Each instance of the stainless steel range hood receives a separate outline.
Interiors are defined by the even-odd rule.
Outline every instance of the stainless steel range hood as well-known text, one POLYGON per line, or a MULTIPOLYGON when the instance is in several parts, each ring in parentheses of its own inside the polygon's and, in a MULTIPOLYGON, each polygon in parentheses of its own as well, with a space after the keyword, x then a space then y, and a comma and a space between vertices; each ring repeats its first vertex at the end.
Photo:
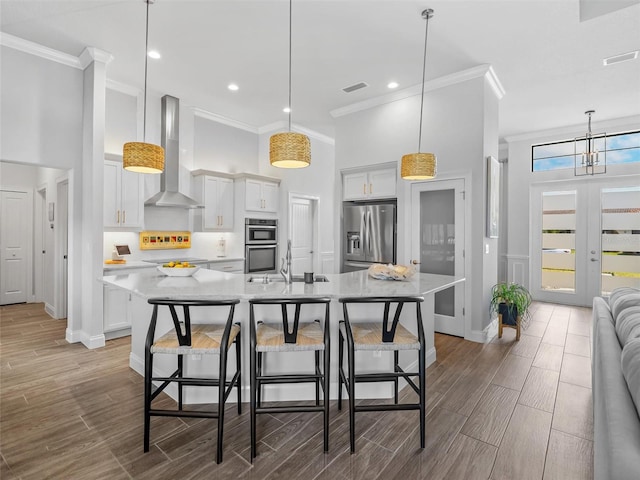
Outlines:
POLYGON ((166 94, 161 100, 161 144, 165 150, 165 163, 164 170, 160 178, 160 192, 145 201, 145 206, 189 208, 202 208, 203 206, 196 201, 185 195, 179 192, 179 99, 166 94))

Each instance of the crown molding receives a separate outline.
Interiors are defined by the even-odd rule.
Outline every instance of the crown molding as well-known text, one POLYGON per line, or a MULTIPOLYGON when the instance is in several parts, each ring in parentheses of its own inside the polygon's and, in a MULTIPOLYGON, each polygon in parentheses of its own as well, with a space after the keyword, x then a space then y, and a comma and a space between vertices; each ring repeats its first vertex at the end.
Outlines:
MULTIPOLYGON (((331 145, 335 145, 335 139, 326 135, 320 133, 297 124, 291 124, 291 131, 293 131, 304 134, 319 141, 331 145)), ((260 135, 267 133, 274 132, 278 130, 288 130, 288 121, 279 121, 259 127, 258 132, 260 135)))
POLYGON ((136 97, 139 95, 144 94, 142 90, 127 84, 126 84, 107 78, 106 83, 106 88, 115 91, 132 96, 136 97))
MULTIPOLYGON (((545 138, 560 136, 566 136, 566 139, 572 139, 579 135, 584 135, 586 128, 584 123, 575 125, 555 128, 513 135, 504 137, 504 140, 508 143, 530 140, 540 141, 545 138)), ((593 131, 600 132, 612 129, 619 129, 619 131, 632 130, 637 129, 640 124, 640 115, 631 116, 596 122, 593 123, 593 131)))
POLYGON ((259 129, 246 123, 234 120, 223 116, 218 114, 213 113, 197 107, 193 107, 194 115, 212 121, 229 126, 250 132, 255 134, 259 134, 259 129))
POLYGON ((0 45, 8 47, 58 63, 82 70, 84 68, 79 58, 44 46, 6 33, 0 32, 0 45))
POLYGON ((98 62, 106 64, 110 63, 113 59, 113 55, 106 51, 99 49, 95 47, 86 47, 83 51, 79 57, 80 63, 83 70, 92 63, 97 61, 98 62))
MULTIPOLYGON (((487 64, 483 64, 475 67, 441 77, 425 82, 424 87, 425 92, 432 91, 467 81, 476 78, 486 77, 499 99, 504 95, 504 90, 491 66, 487 64)), ((421 91, 422 84, 418 84, 401 90, 376 97, 349 105, 330 111, 331 116, 335 118, 375 107, 381 105, 397 101, 414 96, 419 95, 421 91)))

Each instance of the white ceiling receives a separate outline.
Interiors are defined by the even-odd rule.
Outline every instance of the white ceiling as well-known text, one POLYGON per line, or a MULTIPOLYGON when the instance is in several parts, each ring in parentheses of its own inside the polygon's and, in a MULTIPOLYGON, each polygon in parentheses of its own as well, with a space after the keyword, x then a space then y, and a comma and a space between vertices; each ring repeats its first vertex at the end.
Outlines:
MULTIPOLYGON (((333 137, 334 130, 333 110, 388 93, 387 82, 397 81, 403 89, 421 83, 424 22, 419 12, 428 6, 436 11, 429 25, 427 80, 485 64, 491 64, 506 93, 500 104, 500 137, 586 123, 585 110, 596 109, 594 122, 640 114, 640 59, 606 67, 602 65, 603 58, 640 49, 640 3, 610 0, 607 11, 581 23, 579 6, 592 0, 393 0, 293 0, 293 123, 333 137), (340 89, 363 80, 369 87, 347 95, 340 89)), ((288 0, 157 0, 150 8, 149 47, 161 52, 162 60, 149 60, 148 90, 178 97, 184 103, 256 127, 286 120, 288 43, 288 0), (236 93, 226 89, 231 81, 241 86, 236 93)), ((108 78, 141 89, 144 77, 144 36, 146 3, 142 0, 0 0, 1 31, 78 57, 87 45, 110 52, 114 58, 108 67, 108 78)))

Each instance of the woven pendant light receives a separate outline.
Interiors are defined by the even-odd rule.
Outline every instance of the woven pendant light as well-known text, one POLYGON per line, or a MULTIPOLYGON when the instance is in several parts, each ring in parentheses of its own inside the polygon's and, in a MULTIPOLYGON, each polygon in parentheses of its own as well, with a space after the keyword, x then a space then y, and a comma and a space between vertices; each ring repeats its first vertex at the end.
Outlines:
MULTIPOLYGON (((144 142, 129 142, 124 144, 123 149, 123 168, 129 171, 140 173, 162 173, 164 169, 164 150, 161 146, 144 142)), ((144 101, 143 104, 143 137, 146 141, 146 101, 147 97, 148 45, 149 15, 149 6, 154 0, 145 0, 147 4, 146 12, 145 51, 144 101)))
POLYGON ((434 13, 433 9, 425 9, 421 14, 426 21, 425 34, 423 71, 421 95, 420 118, 418 153, 413 153, 402 156, 401 163, 401 177, 406 180, 420 180, 433 179, 436 175, 436 170, 437 162, 435 154, 431 153, 421 153, 421 144, 424 100, 424 94, 426 63, 427 41, 428 27, 429 19, 433 17, 434 13))
POLYGON ((292 14, 292 0, 289 3, 289 92, 288 115, 288 132, 275 134, 270 137, 270 161, 271 165, 281 168, 301 168, 309 166, 311 161, 310 144, 309 138, 305 135, 300 133, 291 132, 291 60, 292 14))

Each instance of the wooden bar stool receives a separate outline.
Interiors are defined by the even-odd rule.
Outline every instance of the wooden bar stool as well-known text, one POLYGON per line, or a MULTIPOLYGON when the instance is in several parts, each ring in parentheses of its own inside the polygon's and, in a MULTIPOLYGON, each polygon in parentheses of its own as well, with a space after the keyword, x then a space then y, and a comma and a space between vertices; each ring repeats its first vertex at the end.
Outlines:
POLYGON ((420 410, 420 447, 425 448, 425 414, 426 392, 425 357, 425 339, 420 304, 424 299, 420 297, 353 297, 338 299, 343 305, 344 320, 339 323, 339 337, 338 408, 342 409, 342 385, 345 385, 349 400, 350 452, 355 453, 355 413, 366 411, 420 410), (394 382, 394 404, 355 405, 355 385, 360 382, 394 382), (393 372, 382 372, 359 374, 355 373, 355 355, 357 351, 393 351, 393 372), (384 304, 382 318, 370 319, 360 323, 350 321, 348 309, 349 304, 384 304), (417 337, 399 323, 401 312, 405 303, 415 304, 415 318, 417 325, 417 337), (418 372, 405 372, 399 365, 399 350, 418 350, 418 372), (408 384, 418 395, 418 402, 398 404, 398 378, 404 378, 408 384), (345 372, 343 364, 345 339, 347 347, 348 376, 345 372), (391 320, 389 315, 391 304, 395 304, 395 312, 391 320), (409 377, 418 377, 418 385, 409 377))
POLYGON ((145 347, 145 368, 144 451, 149 452, 150 416, 165 416, 211 418, 218 418, 216 463, 221 463, 223 458, 223 432, 225 403, 234 386, 237 386, 237 398, 238 414, 241 414, 241 356, 240 323, 233 323, 235 306, 239 303, 238 299, 213 301, 199 300, 173 300, 164 298, 148 299, 153 306, 153 311, 147 335, 145 347), (196 411, 183 409, 183 386, 201 386, 218 387, 218 399, 216 411, 196 411), (219 365, 217 378, 184 377, 184 355, 219 355, 219 365), (190 307, 214 307, 228 311, 224 323, 191 324, 190 307), (178 401, 177 410, 152 409, 152 401, 169 385, 174 382, 178 384, 178 401), (153 359, 155 354, 167 354, 177 356, 177 369, 169 376, 153 376, 153 359), (171 314, 174 328, 158 338, 155 337, 159 306, 167 306, 171 314), (227 370, 228 350, 235 344, 236 368, 231 379, 227 380, 227 370), (163 382, 154 390, 153 382, 163 382), (182 307, 182 316, 179 316, 177 307, 182 307))
POLYGON ((263 414, 309 412, 322 412, 324 424, 324 451, 328 452, 329 416, 329 366, 330 362, 329 313, 330 298, 289 298, 259 299, 250 300, 250 360, 251 462, 256 456, 256 415, 263 414), (315 405, 299 405, 263 407, 261 387, 266 384, 286 384, 289 383, 315 383, 315 405), (268 375, 263 371, 264 357, 267 352, 314 352, 315 373, 291 374, 276 374, 268 375), (324 304, 324 320, 300 321, 301 306, 324 304), (258 305, 263 306, 267 305, 280 306, 279 318, 257 321, 255 309, 258 305), (290 319, 288 307, 294 306, 293 320, 290 319), (321 351, 323 355, 323 367, 321 370, 320 357, 321 351), (323 399, 320 403, 320 391, 322 387, 323 399))

